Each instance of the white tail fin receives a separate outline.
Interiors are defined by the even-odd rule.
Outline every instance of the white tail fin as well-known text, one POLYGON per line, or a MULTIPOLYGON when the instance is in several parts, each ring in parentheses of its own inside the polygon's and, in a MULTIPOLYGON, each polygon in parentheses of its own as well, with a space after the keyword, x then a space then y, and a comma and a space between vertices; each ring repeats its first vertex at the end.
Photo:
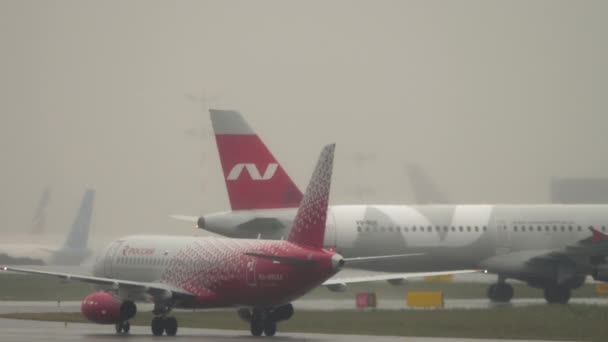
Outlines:
POLYGON ((95 190, 91 189, 88 189, 83 196, 79 210, 75 218, 70 231, 63 246, 63 249, 68 250, 86 250, 88 247, 88 241, 90 226, 92 218, 95 195, 95 190))
POLYGON ((46 224, 47 209, 49 204, 51 200, 51 187, 46 187, 39 201, 34 214, 32 221, 31 234, 41 234, 45 232, 46 224))

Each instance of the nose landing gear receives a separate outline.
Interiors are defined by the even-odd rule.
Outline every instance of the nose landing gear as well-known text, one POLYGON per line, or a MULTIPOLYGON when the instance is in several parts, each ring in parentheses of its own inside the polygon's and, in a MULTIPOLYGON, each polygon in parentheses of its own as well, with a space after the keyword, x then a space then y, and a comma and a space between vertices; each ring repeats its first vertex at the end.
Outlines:
POLYGON ((130 324, 128 321, 124 321, 115 324, 115 330, 117 334, 128 334, 130 330, 130 324))
POLYGON ((137 308, 134 302, 129 300, 125 300, 120 307, 120 321, 115 324, 115 330, 117 334, 128 334, 130 330, 130 324, 128 320, 134 317, 137 312, 137 308))

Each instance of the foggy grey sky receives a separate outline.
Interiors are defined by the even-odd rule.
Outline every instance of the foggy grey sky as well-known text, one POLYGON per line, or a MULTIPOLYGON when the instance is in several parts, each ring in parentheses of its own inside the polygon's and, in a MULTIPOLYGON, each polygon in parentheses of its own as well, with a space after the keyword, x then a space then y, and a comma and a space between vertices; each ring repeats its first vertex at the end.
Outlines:
POLYGON ((47 184, 54 188, 48 223, 57 232, 70 224, 86 185, 98 189, 94 237, 127 233, 193 233, 189 227, 166 218, 171 213, 195 214, 229 209, 214 140, 196 138, 186 132, 211 130, 208 114, 185 94, 214 98, 209 106, 242 111, 296 181, 304 189, 322 145, 336 141, 337 151, 332 203, 410 203, 413 199, 404 164, 419 163, 451 200, 461 202, 547 202, 549 180, 554 177, 608 177, 608 115, 608 23, 608 3, 601 1, 90 1, 1 1, 0 6, 0 145, 2 160, 0 211, 2 229, 15 231, 29 225, 36 201, 47 184), (373 189, 365 198, 355 196, 356 189, 373 189))

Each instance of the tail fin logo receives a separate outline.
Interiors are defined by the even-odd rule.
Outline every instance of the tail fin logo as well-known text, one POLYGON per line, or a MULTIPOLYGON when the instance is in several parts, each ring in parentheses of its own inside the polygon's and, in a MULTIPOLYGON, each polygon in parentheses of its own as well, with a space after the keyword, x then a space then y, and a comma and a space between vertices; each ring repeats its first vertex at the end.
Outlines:
POLYGON ((256 165, 252 163, 239 163, 234 166, 230 171, 226 179, 227 181, 231 181, 238 180, 241 176, 243 170, 246 170, 252 180, 257 181, 263 181, 271 179, 277 171, 278 167, 278 163, 269 163, 266 168, 263 174, 258 169, 256 165))

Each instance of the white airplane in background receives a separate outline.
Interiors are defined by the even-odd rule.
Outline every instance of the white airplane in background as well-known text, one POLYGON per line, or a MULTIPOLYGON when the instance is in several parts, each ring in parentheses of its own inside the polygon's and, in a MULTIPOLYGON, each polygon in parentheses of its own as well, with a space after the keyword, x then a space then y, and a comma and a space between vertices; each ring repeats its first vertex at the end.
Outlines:
POLYGON ((129 320, 137 314, 136 300, 154 302, 154 317, 150 324, 153 335, 177 335, 178 320, 168 315, 173 308, 196 308, 239 307, 238 313, 241 318, 249 322, 252 336, 273 336, 277 329, 277 322, 290 319, 294 310, 291 302, 319 285, 331 286, 354 282, 391 279, 400 276, 395 274, 350 278, 330 278, 346 264, 364 261, 411 257, 411 255, 386 255, 362 258, 344 258, 333 250, 322 248, 326 225, 329 194, 333 165, 334 145, 328 145, 323 150, 305 194, 295 216, 293 227, 285 240, 233 239, 206 237, 141 235, 125 237, 112 242, 98 258, 91 276, 8 267, 1 267, 2 270, 49 276, 98 285, 107 290, 92 293, 82 301, 81 310, 86 318, 99 324, 114 324, 117 332, 128 332, 130 328, 129 320))
MULTIPOLYGON (((91 253, 88 244, 88 240, 93 210, 95 195, 95 190, 89 188, 84 195, 78 212, 70 230, 64 242, 61 246, 50 246, 44 243, 38 242, 41 238, 41 234, 37 232, 36 235, 28 235, 25 241, 14 235, 3 237, 0 243, 0 264, 8 265, 80 265, 91 253)), ((42 213, 50 195, 46 190, 36 211, 35 218, 44 217, 42 213)), ((36 224, 34 226, 38 228, 41 226, 36 224)))
POLYGON ((31 234, 35 235, 44 233, 46 228, 46 219, 48 206, 51 200, 51 194, 52 192, 50 187, 46 187, 43 192, 37 206, 32 219, 31 234))
MULTIPOLYGON (((513 287, 505 281, 509 278, 521 280, 534 287, 543 289, 545 298, 550 303, 567 303, 573 290, 582 286, 588 274, 601 281, 608 281, 608 240, 605 234, 608 223, 608 205, 334 205, 329 208, 324 246, 335 247, 338 252, 347 257, 386 254, 422 253, 416 257, 358 264, 358 268, 377 271, 398 272, 422 272, 481 269, 498 275, 498 282, 490 286, 487 294, 492 301, 509 302, 514 294, 513 287)), ((283 168, 238 111, 210 110, 211 118, 232 211, 207 214, 200 217, 174 216, 179 219, 197 222, 197 227, 229 237, 262 237, 268 239, 280 239, 288 234, 302 194, 283 168)))

